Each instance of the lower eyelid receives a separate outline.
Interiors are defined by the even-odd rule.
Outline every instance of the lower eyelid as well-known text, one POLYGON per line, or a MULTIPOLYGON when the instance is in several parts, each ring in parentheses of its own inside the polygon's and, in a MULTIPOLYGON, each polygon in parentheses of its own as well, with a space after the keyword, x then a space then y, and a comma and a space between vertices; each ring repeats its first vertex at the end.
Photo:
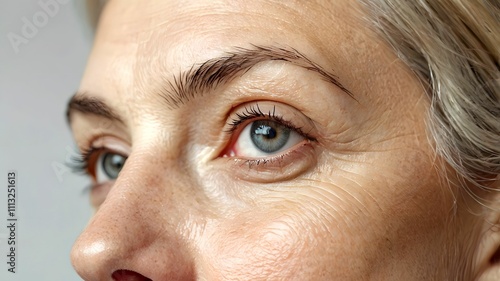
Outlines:
POLYGON ((230 175, 239 180, 244 180, 261 183, 289 180, 299 175, 315 165, 317 158, 317 151, 314 141, 305 141, 301 143, 285 152, 272 157, 256 159, 233 158, 229 157, 216 159, 217 165, 229 166, 230 175))
MULTIPOLYGON (((264 164, 271 164, 275 162, 278 162, 284 159, 291 154, 296 150, 300 149, 305 146, 310 145, 311 145, 309 140, 306 139, 301 142, 293 146, 276 153, 275 154, 256 158, 246 158, 246 161, 260 161, 264 164)), ((241 159, 245 160, 245 157, 238 157, 241 159)))

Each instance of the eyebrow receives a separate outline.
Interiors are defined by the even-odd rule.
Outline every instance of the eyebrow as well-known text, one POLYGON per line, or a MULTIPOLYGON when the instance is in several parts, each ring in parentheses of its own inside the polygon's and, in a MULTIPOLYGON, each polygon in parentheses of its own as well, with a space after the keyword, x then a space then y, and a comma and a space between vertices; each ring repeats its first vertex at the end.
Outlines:
POLYGON ((252 48, 247 48, 237 47, 232 51, 223 56, 211 59, 201 64, 192 66, 189 70, 178 75, 167 81, 165 86, 159 92, 166 102, 170 109, 174 109, 199 96, 202 96, 207 93, 223 84, 227 84, 235 78, 244 74, 254 66, 259 63, 270 60, 281 61, 285 61, 304 68, 318 73, 326 80, 332 83, 353 98, 352 93, 340 83, 337 76, 327 71, 318 64, 314 62, 298 51, 293 48, 284 48, 272 46, 262 46, 252 45, 252 48))
MULTIPOLYGON (((235 47, 233 52, 228 52, 222 56, 210 59, 200 64, 195 64, 189 69, 164 81, 156 92, 163 98, 168 108, 175 109, 180 107, 191 100, 204 95, 242 75, 259 63, 266 61, 285 61, 317 73, 321 75, 323 79, 335 85, 351 97, 354 98, 351 92, 340 83, 337 76, 317 64, 300 52, 293 48, 251 45, 251 48, 235 47)), ((74 111, 98 115, 105 118, 119 121, 123 120, 111 108, 98 98, 86 96, 86 93, 76 93, 71 99, 68 104, 66 116, 69 123, 71 122, 71 112, 74 111)))
POLYGON ((97 115, 105 118, 123 123, 122 119, 113 110, 103 101, 99 99, 94 97, 90 97, 85 93, 78 92, 71 98, 68 104, 66 112, 66 118, 68 123, 71 123, 71 113, 74 111, 78 111, 82 113, 91 114, 97 115))

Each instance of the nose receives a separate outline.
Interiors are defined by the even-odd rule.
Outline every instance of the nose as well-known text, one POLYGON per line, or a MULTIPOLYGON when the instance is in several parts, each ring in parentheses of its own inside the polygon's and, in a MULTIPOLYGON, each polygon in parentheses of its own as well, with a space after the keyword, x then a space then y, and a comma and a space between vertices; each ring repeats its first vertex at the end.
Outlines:
POLYGON ((139 280, 195 280, 194 252, 191 241, 196 223, 192 222, 193 213, 188 210, 193 205, 193 201, 186 198, 193 198, 185 184, 190 179, 181 179, 182 173, 175 173, 175 168, 169 168, 168 178, 157 175, 165 174, 165 170, 155 170, 150 162, 134 163, 130 156, 123 170, 108 194, 106 199, 73 246, 71 257, 73 265, 78 274, 85 280, 114 280, 118 281, 139 280))

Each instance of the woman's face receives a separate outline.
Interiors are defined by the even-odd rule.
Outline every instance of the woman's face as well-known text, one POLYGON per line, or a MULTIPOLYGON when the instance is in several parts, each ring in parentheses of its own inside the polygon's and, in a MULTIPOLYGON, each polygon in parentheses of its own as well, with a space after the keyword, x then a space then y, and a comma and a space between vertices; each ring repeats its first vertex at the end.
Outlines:
POLYGON ((362 7, 351 1, 208 1, 111 1, 103 13, 94 48, 78 94, 74 97, 70 106, 71 127, 79 147, 87 152, 88 170, 96 183, 89 194, 97 211, 73 248, 72 261, 79 274, 86 280, 110 280, 113 273, 117 281, 133 271, 154 280, 426 280, 448 275, 453 263, 458 224, 450 219, 454 201, 453 190, 441 184, 436 158, 426 132, 425 121, 429 104, 422 85, 386 44, 363 23, 362 7))

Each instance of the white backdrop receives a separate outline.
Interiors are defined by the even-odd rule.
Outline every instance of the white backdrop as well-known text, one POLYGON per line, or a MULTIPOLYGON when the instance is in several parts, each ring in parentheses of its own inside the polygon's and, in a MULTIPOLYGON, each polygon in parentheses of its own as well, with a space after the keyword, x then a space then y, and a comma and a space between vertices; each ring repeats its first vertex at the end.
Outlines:
POLYGON ((64 117, 65 106, 69 98, 77 89, 91 45, 90 29, 84 21, 83 0, 2 0, 0 7, 0 281, 23 280, 81 280, 73 271, 69 259, 71 246, 91 215, 92 211, 82 190, 88 181, 80 176, 73 175, 63 167, 68 151, 75 148, 64 117), (12 169, 17 171, 16 245, 16 274, 9 273, 7 239, 10 234, 7 224, 7 171, 12 169), (49 3, 53 5, 45 8, 42 3, 49 3))

